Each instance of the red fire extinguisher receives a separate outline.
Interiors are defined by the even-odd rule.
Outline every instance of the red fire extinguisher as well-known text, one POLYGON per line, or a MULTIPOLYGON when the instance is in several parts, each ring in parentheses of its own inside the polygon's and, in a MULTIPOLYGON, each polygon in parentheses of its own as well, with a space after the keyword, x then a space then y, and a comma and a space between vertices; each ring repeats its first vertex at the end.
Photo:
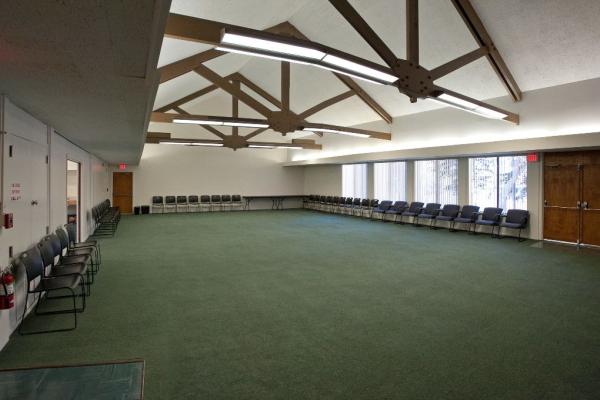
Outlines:
POLYGON ((1 285, 0 286, 0 309, 11 309, 14 305, 14 275, 11 273, 5 273, 0 276, 1 285))

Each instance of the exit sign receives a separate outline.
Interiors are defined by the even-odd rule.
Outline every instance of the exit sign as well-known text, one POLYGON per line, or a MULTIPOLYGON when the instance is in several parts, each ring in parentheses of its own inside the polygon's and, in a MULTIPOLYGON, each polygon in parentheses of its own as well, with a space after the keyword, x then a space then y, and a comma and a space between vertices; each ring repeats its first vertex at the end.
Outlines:
POLYGON ((538 153, 529 153, 531 154, 527 154, 527 162, 530 163, 534 163, 538 162, 538 153))
POLYGON ((125 170, 127 168, 127 164, 123 163, 120 163, 119 166, 119 170, 125 170))

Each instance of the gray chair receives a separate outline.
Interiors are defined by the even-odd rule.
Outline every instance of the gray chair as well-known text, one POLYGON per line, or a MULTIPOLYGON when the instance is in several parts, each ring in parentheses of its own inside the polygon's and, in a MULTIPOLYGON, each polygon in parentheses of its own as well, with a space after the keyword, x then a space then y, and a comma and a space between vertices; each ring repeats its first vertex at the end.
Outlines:
POLYGON ((164 213, 176 212, 176 197, 174 196, 166 196, 165 199, 164 209, 164 213))
POLYGON ((498 231, 498 239, 503 237, 500 233, 502 228, 513 229, 518 230, 518 235, 517 237, 519 242, 527 240, 521 237, 521 231, 526 228, 528 221, 529 217, 529 213, 527 210, 515 209, 509 209, 504 222, 501 222, 498 231))
POLYGON ((221 209, 224 211, 231 211, 232 202, 231 195, 222 195, 221 198, 221 209))
POLYGON ((188 207, 188 201, 187 196, 177 196, 176 199, 176 211, 177 213, 182 212, 188 212, 189 208, 188 207))
POLYGON ((350 214, 352 211, 353 203, 353 199, 352 197, 348 197, 347 196, 346 201, 342 210, 342 213, 346 213, 350 214))
POLYGON ((371 199, 368 206, 365 210, 368 214, 368 217, 371 218, 372 216, 373 210, 379 206, 379 200, 377 199, 371 199))
POLYGON ((400 214, 400 221, 395 220, 395 222, 400 224, 404 224, 404 217, 413 218, 413 220, 422 212, 424 203, 420 202, 412 202, 409 207, 408 210, 405 211, 400 214))
POLYGON ((188 211, 191 212, 195 212, 199 211, 200 206, 199 203, 199 199, 197 195, 189 195, 188 198, 188 211))
POLYGON ((369 210, 370 209, 369 207, 371 200, 369 199, 362 199, 360 203, 360 205, 357 209, 358 215, 362 217, 365 210, 369 210))
POLYGON ((152 198, 151 211, 153 213, 163 213, 164 211, 164 201, 163 196, 153 196, 152 198))
POLYGON ((450 228, 454 220, 459 215, 460 209, 460 205, 449 204, 445 204, 438 216, 434 220, 432 228, 434 229, 438 229, 437 224, 438 221, 443 221, 448 222, 450 228))
POLYGON ((473 233, 476 234, 476 230, 477 226, 487 226, 491 227, 491 237, 494 237, 494 233, 495 227, 499 226, 499 225, 503 208, 498 208, 489 207, 484 209, 481 219, 475 221, 475 225, 473 233))
POLYGON ((211 205, 210 210, 214 212, 217 207, 220 210, 222 210, 221 195, 211 195, 210 200, 211 205))
POLYGON ((385 214, 392 206, 392 201, 386 200, 384 200, 375 208, 372 211, 371 215, 371 219, 375 219, 378 215, 383 222, 385 215, 385 214))
POLYGON ((201 195, 200 198, 200 205, 199 210, 202 211, 210 211, 211 209, 211 199, 209 195, 201 195))
POLYGON ((395 201, 391 207, 386 211, 384 216, 382 220, 386 222, 386 216, 389 215, 394 215, 394 221, 395 223, 398 217, 398 216, 402 214, 408 207, 408 203, 405 201, 395 201))
POLYGON ((238 211, 243 209, 244 206, 243 203, 241 195, 232 195, 232 199, 231 206, 232 210, 237 209, 238 211))
POLYGON ((428 203, 422 211, 423 212, 419 213, 415 219, 415 226, 421 226, 419 221, 423 219, 431 221, 429 225, 431 227, 435 219, 440 213, 441 204, 437 203, 428 203))
POLYGON ((361 208, 361 198, 354 198, 352 202, 352 206, 350 210, 350 214, 354 216, 356 210, 360 210, 361 208))
POLYGON ((456 232, 455 226, 457 223, 462 224, 466 224, 468 227, 468 232, 471 232, 471 227, 473 226, 479 215, 479 211, 480 207, 472 205, 463 206, 459 215, 453 220, 449 229, 450 232, 456 232))

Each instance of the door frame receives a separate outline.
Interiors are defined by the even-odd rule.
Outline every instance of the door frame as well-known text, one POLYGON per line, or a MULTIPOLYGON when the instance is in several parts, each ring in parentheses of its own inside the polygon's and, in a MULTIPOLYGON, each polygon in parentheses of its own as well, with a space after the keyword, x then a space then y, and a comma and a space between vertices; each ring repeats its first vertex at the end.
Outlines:
MULTIPOLYGON (((83 162, 75 157, 71 157, 67 153, 65 164, 66 171, 65 178, 65 202, 68 195, 68 163, 70 162, 78 164, 78 183, 77 181, 78 188, 77 199, 76 222, 77 231, 76 229, 77 238, 75 238, 79 241, 81 237, 81 225, 82 221, 81 216, 82 204, 82 180, 83 162)), ((68 215, 67 217, 67 224, 68 222, 68 215)))
MULTIPOLYGON (((112 171, 111 179, 112 191, 112 202, 113 206, 116 206, 115 201, 115 187, 114 182, 115 174, 127 174, 131 176, 131 214, 133 214, 133 196, 134 188, 133 171, 124 171, 118 170, 120 171, 112 171)), ((123 213, 122 209, 120 213, 123 213)))

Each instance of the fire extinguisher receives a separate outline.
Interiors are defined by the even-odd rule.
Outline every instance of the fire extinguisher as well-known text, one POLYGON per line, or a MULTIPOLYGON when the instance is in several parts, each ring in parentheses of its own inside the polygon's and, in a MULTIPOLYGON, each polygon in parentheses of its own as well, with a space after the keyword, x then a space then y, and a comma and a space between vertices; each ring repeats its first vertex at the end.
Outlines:
POLYGON ((14 305, 14 281, 15 279, 12 273, 8 272, 1 275, 0 278, 1 283, 0 288, 0 309, 11 309, 14 305))

